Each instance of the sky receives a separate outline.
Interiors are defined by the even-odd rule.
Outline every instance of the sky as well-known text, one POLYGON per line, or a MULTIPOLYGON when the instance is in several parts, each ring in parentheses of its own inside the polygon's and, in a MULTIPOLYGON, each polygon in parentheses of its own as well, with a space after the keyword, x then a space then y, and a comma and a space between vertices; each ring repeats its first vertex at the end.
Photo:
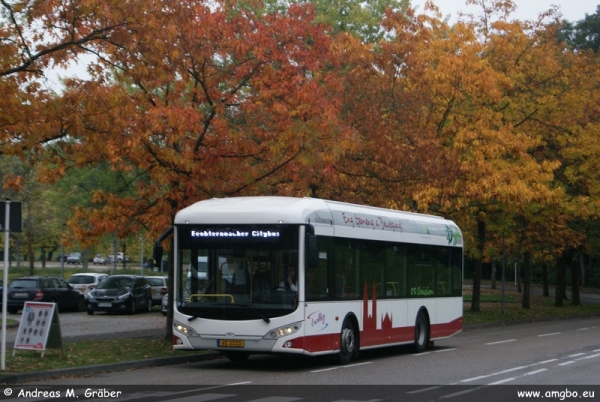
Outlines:
MULTIPOLYGON (((563 19, 573 22, 584 19, 586 14, 594 14, 600 2, 600 0, 513 0, 517 7, 516 11, 514 15, 514 19, 525 20, 535 20, 541 12, 546 11, 553 5, 558 6, 563 19)), ((433 0, 433 2, 441 11, 443 17, 450 16, 450 21, 455 21, 459 11, 476 14, 480 10, 474 6, 467 7, 464 0, 433 0)), ((411 0, 411 4, 413 8, 417 8, 418 13, 422 13, 426 0, 411 0)))

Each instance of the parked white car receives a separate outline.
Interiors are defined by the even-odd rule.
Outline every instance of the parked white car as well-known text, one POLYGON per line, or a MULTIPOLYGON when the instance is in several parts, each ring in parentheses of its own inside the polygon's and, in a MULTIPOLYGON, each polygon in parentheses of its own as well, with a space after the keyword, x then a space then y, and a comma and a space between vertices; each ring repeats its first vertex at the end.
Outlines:
POLYGON ((115 261, 115 257, 117 263, 122 263, 123 261, 127 262, 131 262, 132 261, 130 257, 126 256, 123 252, 117 252, 116 255, 109 255, 109 261, 111 262, 115 261))
POLYGON ((77 289, 86 295, 98 285, 102 280, 108 276, 107 274, 99 273, 77 273, 72 275, 67 279, 67 283, 69 283, 73 288, 77 289))
POLYGON ((93 259, 93 264, 104 265, 108 263, 108 258, 101 254, 96 254, 94 258, 93 259))

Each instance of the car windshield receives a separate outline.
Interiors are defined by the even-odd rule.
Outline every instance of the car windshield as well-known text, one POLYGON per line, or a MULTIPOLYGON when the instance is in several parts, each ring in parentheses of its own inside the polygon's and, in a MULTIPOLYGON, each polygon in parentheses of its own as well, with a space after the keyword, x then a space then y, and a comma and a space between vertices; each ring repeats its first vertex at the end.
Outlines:
POLYGON ((93 284, 94 282, 94 277, 90 276, 79 275, 75 275, 70 277, 67 281, 68 283, 73 284, 93 284))
POLYGON ((133 283, 133 279, 129 277, 117 277, 115 276, 111 277, 109 276, 100 282, 96 288, 99 289, 114 289, 131 288, 133 283))
POLYGON ((146 278, 146 279, 150 286, 163 286, 164 282, 163 283, 163 279, 159 278, 146 278))
POLYGON ((27 288, 31 289, 38 288, 38 283, 36 280, 24 279, 15 279, 10 283, 9 287, 18 288, 27 288))

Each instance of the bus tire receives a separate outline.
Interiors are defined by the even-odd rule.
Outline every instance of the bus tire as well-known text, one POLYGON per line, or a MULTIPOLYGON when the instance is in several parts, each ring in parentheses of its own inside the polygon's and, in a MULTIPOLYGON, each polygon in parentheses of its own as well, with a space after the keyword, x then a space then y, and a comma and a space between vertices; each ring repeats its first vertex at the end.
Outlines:
POLYGON ((417 315, 415 323, 414 334, 414 340, 413 349, 415 353, 421 353, 425 351, 429 343, 430 335, 430 327, 428 317, 424 309, 421 309, 417 315))
POLYGON ((357 344, 356 329, 351 319, 346 318, 343 323, 341 332, 340 337, 340 349, 338 354, 339 362, 344 365, 349 363, 354 358, 357 356, 357 344))

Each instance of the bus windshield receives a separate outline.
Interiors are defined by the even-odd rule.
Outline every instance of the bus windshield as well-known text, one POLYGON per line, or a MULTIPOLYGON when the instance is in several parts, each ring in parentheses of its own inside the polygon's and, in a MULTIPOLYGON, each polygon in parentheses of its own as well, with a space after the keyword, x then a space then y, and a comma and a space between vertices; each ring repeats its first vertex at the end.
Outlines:
POLYGON ((297 278, 298 269, 299 225, 275 226, 252 225, 220 226, 180 225, 178 229, 178 253, 176 307, 180 312, 190 315, 194 318, 205 318, 219 320, 243 320, 262 319, 268 322, 270 318, 286 315, 294 311, 298 304, 297 278))

